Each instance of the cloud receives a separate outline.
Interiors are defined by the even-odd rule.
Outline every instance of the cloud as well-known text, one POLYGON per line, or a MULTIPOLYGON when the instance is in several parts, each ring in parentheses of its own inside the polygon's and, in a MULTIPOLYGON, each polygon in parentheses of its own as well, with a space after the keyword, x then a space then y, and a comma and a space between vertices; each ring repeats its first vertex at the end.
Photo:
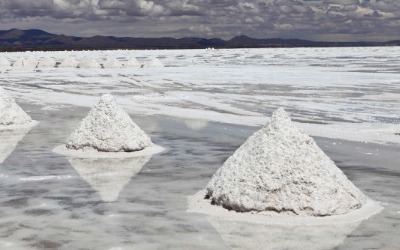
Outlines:
POLYGON ((396 38, 400 39, 398 32, 400 16, 400 1, 396 0, 256 0, 249 1, 231 0, 173 0, 169 1, 153 0, 37 0, 33 1, 17 0, 0 0, 0 28, 28 27, 30 23, 38 28, 45 27, 51 32, 53 27, 65 30, 76 35, 87 33, 111 35, 122 35, 155 36, 165 35, 178 37, 202 35, 211 36, 224 36, 228 38, 240 34, 244 34, 255 37, 290 37, 314 39, 335 39, 335 36, 358 40, 364 35, 366 41, 369 37, 385 39, 396 38), (129 23, 135 24, 136 28, 130 27, 129 23), (71 25, 80 23, 79 27, 71 25))

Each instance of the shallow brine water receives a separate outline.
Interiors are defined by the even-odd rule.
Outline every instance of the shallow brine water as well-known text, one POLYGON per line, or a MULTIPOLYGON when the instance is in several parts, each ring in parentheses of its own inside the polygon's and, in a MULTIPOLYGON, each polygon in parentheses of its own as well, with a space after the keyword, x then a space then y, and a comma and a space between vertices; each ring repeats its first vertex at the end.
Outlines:
POLYGON ((166 116, 133 116, 134 121, 152 137, 153 142, 166 148, 166 151, 148 158, 103 160, 88 160, 69 158, 51 152, 53 148, 63 143, 73 129, 88 112, 85 108, 64 108, 57 111, 44 110, 39 106, 29 106, 24 107, 40 124, 30 130, 10 135, 9 131, 0 132, 1 149, 0 162, 0 249, 223 249, 398 249, 400 245, 400 194, 399 146, 360 143, 320 138, 316 138, 318 144, 341 168, 355 185, 372 199, 382 202, 385 210, 366 221, 342 226, 265 226, 226 221, 201 214, 187 213, 187 197, 204 188, 213 174, 244 140, 258 128, 195 120, 179 119, 166 116))

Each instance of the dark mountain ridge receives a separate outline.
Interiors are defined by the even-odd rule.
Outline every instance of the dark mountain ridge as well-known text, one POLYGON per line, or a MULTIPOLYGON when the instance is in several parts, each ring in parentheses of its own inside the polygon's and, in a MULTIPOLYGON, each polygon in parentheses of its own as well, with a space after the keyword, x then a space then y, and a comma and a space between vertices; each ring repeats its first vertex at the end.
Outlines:
POLYGON ((244 35, 235 37, 229 40, 225 40, 217 38, 210 39, 193 37, 187 37, 178 39, 169 37, 155 38, 143 38, 125 37, 103 36, 99 35, 91 37, 79 37, 53 34, 37 29, 22 30, 18 29, 12 29, 10 30, 0 30, 0 51, 7 51, 42 50, 67 50, 98 49, 190 49, 214 47, 215 48, 255 48, 278 47, 323 47, 358 46, 400 46, 400 40, 384 42, 321 42, 298 39, 283 39, 279 38, 265 39, 258 39, 249 37, 244 35))

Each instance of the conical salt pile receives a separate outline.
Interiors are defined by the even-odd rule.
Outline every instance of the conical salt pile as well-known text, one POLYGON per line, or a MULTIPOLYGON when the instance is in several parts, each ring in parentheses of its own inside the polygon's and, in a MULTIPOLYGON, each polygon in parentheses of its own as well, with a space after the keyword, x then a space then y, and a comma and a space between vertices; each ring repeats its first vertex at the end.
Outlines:
POLYGON ((102 96, 98 104, 89 112, 88 116, 84 118, 80 125, 76 128, 67 140, 66 147, 69 149, 81 150, 90 149, 94 149, 101 152, 129 152, 138 151, 152 145, 151 139, 134 123, 126 112, 122 108, 118 106, 114 97, 108 94, 102 96))
POLYGON ((322 216, 344 214, 361 207, 366 203, 366 198, 362 192, 354 186, 334 163, 316 144, 312 138, 307 135, 302 130, 295 127, 290 118, 281 107, 273 115, 271 122, 248 138, 246 142, 233 154, 213 176, 207 187, 207 193, 210 199, 216 204, 239 212, 258 211, 269 211, 287 213, 292 213, 300 215, 322 216))
POLYGON ((164 64, 157 58, 153 58, 151 62, 147 65, 145 66, 150 67, 164 67, 164 64))
POLYGON ((107 60, 103 65, 104 68, 121 68, 122 66, 122 65, 117 59, 110 57, 111 58, 107 58, 107 60))
POLYGON ((21 57, 20 57, 16 59, 12 65, 14 68, 24 68, 25 64, 25 59, 21 57))
POLYGON ((38 67, 39 68, 51 68, 55 67, 56 63, 54 59, 50 57, 46 57, 44 58, 39 62, 38 67))
POLYGON ((82 59, 78 65, 79 68, 101 68, 100 64, 94 59, 89 57, 86 57, 82 59))
POLYGON ((74 57, 69 56, 65 58, 58 67, 76 68, 78 66, 78 62, 76 61, 74 57))
POLYGON ((10 62, 5 58, 1 56, 0 57, 0 67, 3 68, 8 67, 10 66, 10 62))
POLYGON ((127 62, 124 63, 125 68, 126 67, 141 67, 141 65, 135 57, 130 58, 127 62))
POLYGON ((38 61, 32 56, 30 57, 28 57, 24 62, 24 67, 27 68, 36 68, 38 64, 38 61))
POLYGON ((22 108, 15 102, 14 98, 10 95, 1 87, 0 88, 0 125, 2 126, 15 125, 20 125, 29 123, 32 121, 30 116, 24 112, 22 108))

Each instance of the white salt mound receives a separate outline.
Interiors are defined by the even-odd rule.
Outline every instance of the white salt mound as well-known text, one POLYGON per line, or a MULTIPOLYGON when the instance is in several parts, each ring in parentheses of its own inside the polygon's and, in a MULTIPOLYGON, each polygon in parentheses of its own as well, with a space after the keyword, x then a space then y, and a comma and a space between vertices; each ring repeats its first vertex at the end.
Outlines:
POLYGON ((148 67, 164 67, 164 64, 157 58, 153 58, 151 62, 146 66, 148 67))
POLYGON ((86 57, 82 59, 78 65, 79 68, 101 68, 100 64, 94 59, 89 57, 86 57))
POLYGON ((248 138, 246 142, 233 154, 213 176, 207 187, 207 194, 214 204, 240 212, 259 211, 268 211, 300 215, 323 216, 344 214, 362 207, 366 202, 366 198, 362 192, 353 185, 335 164, 316 144, 313 139, 300 129, 294 126, 284 109, 280 108, 273 114, 271 122, 248 138))
POLYGON ((8 67, 10 66, 10 62, 5 58, 1 56, 0 59, 0 67, 5 68, 3 67, 8 67))
POLYGON ((37 67, 40 68, 51 68, 55 67, 56 63, 54 59, 50 57, 46 57, 42 59, 39 63, 37 67))
POLYGON ((130 58, 127 62, 124 63, 125 68, 126 67, 141 67, 141 65, 135 57, 130 58))
POLYGON ((122 65, 117 59, 110 57, 112 58, 107 58, 106 62, 103 65, 104 68, 121 68, 122 66, 122 65))
POLYGON ((122 108, 118 106, 114 97, 108 94, 102 96, 98 104, 89 112, 88 116, 83 119, 79 126, 75 129, 67 140, 66 145, 67 149, 82 150, 88 150, 93 149, 102 152, 129 152, 138 151, 150 146, 153 145, 150 138, 134 123, 126 112, 122 108))
POLYGON ((78 66, 78 62, 76 61, 74 57, 69 56, 65 58, 58 67, 65 67, 76 68, 78 66))
POLYGON ((14 98, 10 95, 1 87, 0 88, 0 125, 4 126, 13 125, 20 125, 30 123, 32 120, 30 116, 24 112, 24 110, 15 102, 14 98))
POLYGON ((21 57, 19 58, 17 58, 17 59, 13 64, 12 66, 15 68, 24 68, 25 63, 25 59, 21 57))
POLYGON ((36 68, 38 64, 38 62, 35 58, 31 56, 32 57, 28 57, 24 62, 24 67, 27 68, 36 68))

